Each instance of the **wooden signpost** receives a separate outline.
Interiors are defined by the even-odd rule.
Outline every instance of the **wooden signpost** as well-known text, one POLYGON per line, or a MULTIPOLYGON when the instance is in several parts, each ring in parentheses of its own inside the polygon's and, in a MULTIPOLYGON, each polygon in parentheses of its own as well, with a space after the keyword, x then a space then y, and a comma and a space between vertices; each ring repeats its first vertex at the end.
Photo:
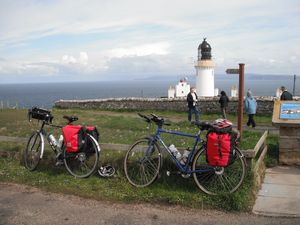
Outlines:
POLYGON ((242 138, 242 132, 243 132, 242 128, 243 122, 243 109, 244 91, 244 68, 245 64, 241 64, 243 63, 239 64, 239 69, 227 69, 226 72, 228 74, 239 74, 239 92, 238 111, 238 129, 240 133, 240 134, 242 138))

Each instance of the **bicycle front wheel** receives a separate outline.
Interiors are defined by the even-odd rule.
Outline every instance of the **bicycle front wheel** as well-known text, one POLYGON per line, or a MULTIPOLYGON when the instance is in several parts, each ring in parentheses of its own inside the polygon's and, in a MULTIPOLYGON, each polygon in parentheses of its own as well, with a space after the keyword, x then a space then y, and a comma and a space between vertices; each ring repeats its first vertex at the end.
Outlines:
POLYGON ((161 163, 161 152, 159 147, 157 143, 149 140, 151 138, 143 138, 134 143, 131 147, 126 154, 124 161, 124 169, 126 177, 131 184, 137 187, 145 187, 149 185, 155 181, 158 176, 161 163))
POLYGON ((39 132, 34 132, 30 137, 27 143, 26 149, 24 153, 24 158, 25 166, 28 170, 32 171, 35 170, 38 165, 40 161, 42 152, 43 152, 44 146, 44 141, 41 133, 39 132))
POLYGON ((193 170, 198 172, 193 173, 194 180, 199 188, 203 191, 208 194, 213 195, 224 193, 232 193, 236 191, 241 185, 244 179, 246 170, 245 166, 245 162, 242 154, 238 148, 235 148, 235 157, 234 161, 230 163, 227 167, 219 167, 211 166, 207 163, 206 158, 206 149, 203 149, 197 153, 193 161, 193 170))
POLYGON ((78 152, 67 152, 65 147, 63 147, 64 164, 68 172, 75 177, 80 178, 84 178, 88 177, 94 173, 98 167, 99 151, 99 146, 97 142, 92 136, 88 135, 87 136, 86 143, 83 149, 78 152))

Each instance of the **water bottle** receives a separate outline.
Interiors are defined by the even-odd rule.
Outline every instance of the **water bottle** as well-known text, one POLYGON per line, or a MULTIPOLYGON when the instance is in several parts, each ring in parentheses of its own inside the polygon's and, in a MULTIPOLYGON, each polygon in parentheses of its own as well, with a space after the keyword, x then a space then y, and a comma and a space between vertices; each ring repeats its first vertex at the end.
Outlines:
POLYGON ((190 153, 189 147, 188 149, 184 150, 184 152, 181 160, 180 163, 184 165, 187 163, 188 157, 190 153))
POLYGON ((63 135, 60 135, 57 145, 58 148, 61 149, 63 143, 64 137, 63 139, 63 135))
POLYGON ((169 147, 170 150, 175 157, 179 160, 180 160, 181 156, 181 154, 174 145, 175 144, 171 144, 169 147))
POLYGON ((57 146, 57 142, 55 138, 52 134, 49 134, 48 138, 50 143, 52 144, 52 146, 56 147, 57 146))

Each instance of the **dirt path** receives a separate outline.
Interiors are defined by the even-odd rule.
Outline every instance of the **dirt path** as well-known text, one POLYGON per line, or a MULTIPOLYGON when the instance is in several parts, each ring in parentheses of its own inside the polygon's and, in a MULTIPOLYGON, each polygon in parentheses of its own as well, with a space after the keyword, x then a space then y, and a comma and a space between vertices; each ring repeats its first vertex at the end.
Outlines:
POLYGON ((44 192, 38 189, 22 185, 12 184, 0 183, 0 225, 16 225, 20 224, 25 225, 35 225, 39 224, 44 225, 52 225, 56 224, 63 225, 74 225, 78 224, 89 225, 145 225, 149 225, 168 224, 173 225, 178 224, 182 225, 184 224, 191 225, 212 224, 216 225, 220 224, 256 224, 285 224, 287 225, 300 224, 300 218, 285 218, 263 217, 247 213, 226 213, 218 211, 210 210, 191 209, 173 206, 164 206, 144 204, 125 204, 91 200, 81 198, 73 196, 44 192))

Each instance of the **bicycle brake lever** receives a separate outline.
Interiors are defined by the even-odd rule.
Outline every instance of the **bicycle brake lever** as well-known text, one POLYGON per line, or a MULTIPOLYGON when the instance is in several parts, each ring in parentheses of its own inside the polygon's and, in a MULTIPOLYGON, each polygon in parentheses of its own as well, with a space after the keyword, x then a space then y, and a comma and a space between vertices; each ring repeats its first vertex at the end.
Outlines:
POLYGON ((27 118, 28 116, 28 121, 31 122, 31 111, 28 111, 27 118))

